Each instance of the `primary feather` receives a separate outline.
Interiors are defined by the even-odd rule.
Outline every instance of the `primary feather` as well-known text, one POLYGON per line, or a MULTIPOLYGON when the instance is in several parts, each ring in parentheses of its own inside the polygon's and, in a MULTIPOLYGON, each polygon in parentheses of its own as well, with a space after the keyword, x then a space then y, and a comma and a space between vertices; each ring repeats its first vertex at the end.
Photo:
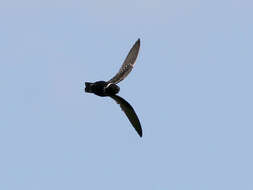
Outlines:
POLYGON ((137 115, 134 110, 132 106, 125 100, 121 97, 116 95, 109 96, 112 98, 119 104, 121 108, 124 112, 135 129, 139 135, 141 138, 142 136, 142 130, 140 122, 137 115))
POLYGON ((140 39, 138 39, 133 46, 128 54, 121 67, 117 74, 111 79, 107 82, 111 83, 115 83, 116 84, 123 80, 123 79, 127 77, 127 76, 131 71, 134 65, 137 58, 140 47, 140 39))

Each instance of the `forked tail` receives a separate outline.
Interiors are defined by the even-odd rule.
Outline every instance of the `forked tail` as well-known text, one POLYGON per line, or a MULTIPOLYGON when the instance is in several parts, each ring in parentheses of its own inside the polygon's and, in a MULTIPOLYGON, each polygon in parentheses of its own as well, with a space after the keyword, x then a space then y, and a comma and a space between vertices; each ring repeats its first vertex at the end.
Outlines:
POLYGON ((93 83, 87 82, 85 82, 85 92, 92 93, 92 91, 91 87, 93 83))

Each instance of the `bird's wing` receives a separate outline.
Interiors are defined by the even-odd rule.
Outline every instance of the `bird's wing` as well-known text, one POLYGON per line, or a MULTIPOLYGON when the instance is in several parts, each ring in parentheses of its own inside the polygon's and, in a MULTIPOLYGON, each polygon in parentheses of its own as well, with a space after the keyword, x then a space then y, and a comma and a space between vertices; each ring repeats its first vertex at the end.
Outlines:
POLYGON ((124 112, 135 129, 139 135, 141 138, 142 136, 142 130, 140 122, 137 115, 136 114, 132 106, 125 100, 119 96, 115 95, 109 96, 112 98, 119 104, 121 108, 124 112))
POLYGON ((121 67, 117 74, 111 79, 107 82, 111 83, 115 83, 116 84, 123 80, 131 71, 135 63, 136 59, 137 58, 140 46, 140 39, 138 39, 133 46, 128 54, 121 67))

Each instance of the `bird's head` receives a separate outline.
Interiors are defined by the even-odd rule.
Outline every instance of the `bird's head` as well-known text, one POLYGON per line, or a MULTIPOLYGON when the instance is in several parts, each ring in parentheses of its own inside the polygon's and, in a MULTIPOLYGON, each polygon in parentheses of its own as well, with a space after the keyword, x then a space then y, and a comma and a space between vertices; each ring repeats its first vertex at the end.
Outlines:
POLYGON ((105 92, 110 95, 115 95, 116 94, 120 91, 120 87, 113 83, 109 83, 105 89, 105 92))

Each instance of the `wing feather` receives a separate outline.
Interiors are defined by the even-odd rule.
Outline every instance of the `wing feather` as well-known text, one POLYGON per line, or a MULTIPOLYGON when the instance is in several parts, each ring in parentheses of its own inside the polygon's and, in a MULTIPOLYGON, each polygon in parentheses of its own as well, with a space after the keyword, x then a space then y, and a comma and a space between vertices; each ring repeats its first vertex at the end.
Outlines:
POLYGON ((113 99, 119 104, 121 108, 124 112, 135 129, 139 135, 141 138, 142 136, 142 130, 140 122, 137 115, 134 110, 132 106, 125 100, 119 96, 115 95, 111 96, 109 96, 113 99))
POLYGON ((127 77, 127 76, 131 71, 134 66, 135 62, 137 58, 140 47, 140 39, 138 39, 133 46, 128 54, 121 67, 117 74, 111 79, 107 82, 111 83, 115 83, 116 84, 123 80, 123 79, 127 77))

